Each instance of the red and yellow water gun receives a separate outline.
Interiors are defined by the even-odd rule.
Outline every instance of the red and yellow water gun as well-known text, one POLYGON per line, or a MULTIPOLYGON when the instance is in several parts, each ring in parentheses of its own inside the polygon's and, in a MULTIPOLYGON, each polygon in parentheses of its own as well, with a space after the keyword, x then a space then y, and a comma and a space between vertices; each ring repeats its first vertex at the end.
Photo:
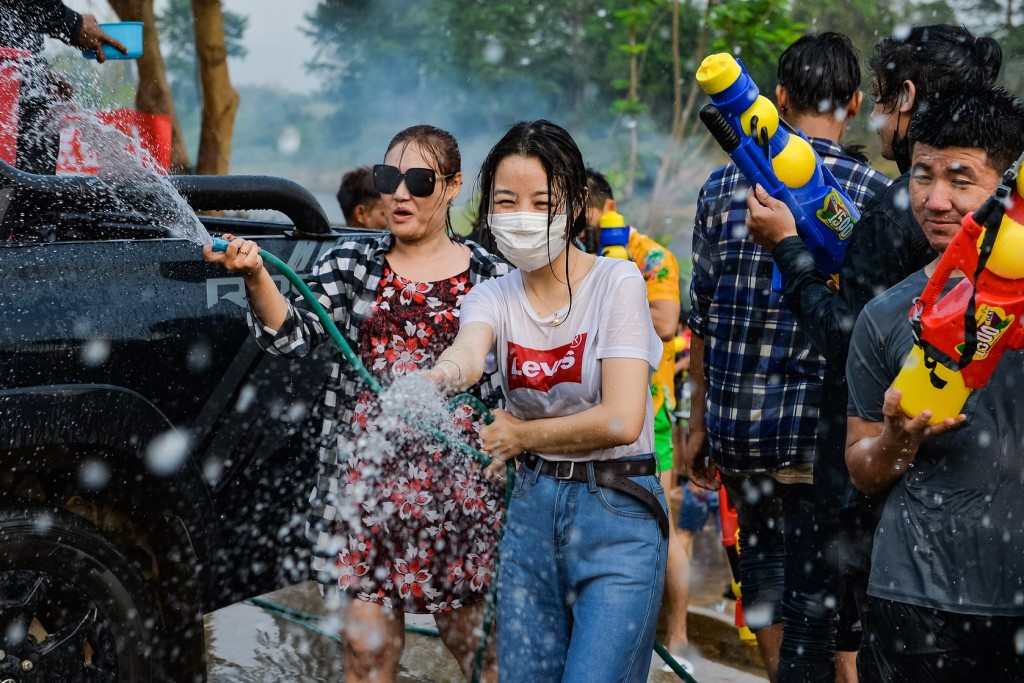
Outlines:
POLYGON ((927 410, 932 412, 931 424, 936 424, 961 413, 970 393, 985 386, 996 369, 1004 351, 1024 349, 1024 328, 1021 323, 1024 315, 1024 176, 1021 172, 1022 157, 1004 176, 1003 183, 980 209, 964 217, 960 230, 944 253, 935 272, 909 312, 916 341, 893 385, 902 392, 901 408, 909 415, 916 416, 927 410), (966 276, 943 296, 947 281, 956 270, 966 276))

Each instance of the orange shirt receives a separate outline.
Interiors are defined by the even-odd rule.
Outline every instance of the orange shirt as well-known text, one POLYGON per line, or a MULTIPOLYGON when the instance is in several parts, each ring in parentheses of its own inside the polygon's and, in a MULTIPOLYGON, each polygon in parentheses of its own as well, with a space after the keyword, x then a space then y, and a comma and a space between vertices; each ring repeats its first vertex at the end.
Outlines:
MULTIPOLYGON (((680 302, 679 268, 677 260, 671 251, 653 239, 633 229, 630 233, 627 249, 631 258, 646 279, 648 302, 664 300, 680 302)), ((673 344, 665 343, 662 358, 651 380, 651 388, 654 405, 654 413, 658 412, 666 400, 670 410, 675 408, 674 373, 675 350, 673 344)))

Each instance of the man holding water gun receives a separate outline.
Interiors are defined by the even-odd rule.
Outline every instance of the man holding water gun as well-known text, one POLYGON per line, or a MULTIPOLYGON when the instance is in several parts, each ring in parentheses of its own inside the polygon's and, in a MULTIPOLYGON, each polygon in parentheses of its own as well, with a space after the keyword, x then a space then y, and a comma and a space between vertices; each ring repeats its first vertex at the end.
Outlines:
POLYGON ((822 500, 837 500, 834 524, 840 620, 836 646, 845 680, 856 681, 856 653, 861 643, 863 610, 870 567, 871 547, 879 506, 852 488, 844 459, 847 393, 845 369, 852 325, 863 308, 874 296, 897 284, 933 260, 935 256, 911 210, 909 196, 910 145, 907 140, 912 114, 943 97, 943 93, 992 86, 1002 64, 1001 49, 994 39, 974 36, 963 26, 933 25, 915 27, 902 35, 883 38, 876 46, 871 65, 876 105, 871 117, 878 127, 883 157, 895 160, 903 175, 871 203, 855 226, 840 271, 838 293, 830 284, 826 275, 818 272, 792 222, 775 222, 754 195, 748 225, 752 238, 771 253, 784 281, 783 303, 791 310, 819 353, 828 360, 818 434, 820 459, 816 462, 815 488, 822 500))
MULTIPOLYGON (((750 187, 737 167, 731 164, 714 172, 700 191, 693 240, 694 266, 690 323, 693 334, 693 424, 684 459, 693 464, 705 442, 740 513, 741 577, 748 623, 756 633, 771 679, 834 680, 834 628, 826 599, 827 573, 822 563, 823 544, 818 537, 813 465, 818 447, 817 428, 825 363, 772 287, 772 257, 748 238, 746 196, 750 187)), ((862 100, 859 61, 848 38, 832 33, 805 36, 790 46, 780 58, 776 99, 782 118, 810 137, 810 144, 850 200, 860 208, 886 188, 889 180, 838 145, 848 123, 858 114, 862 100)))
MULTIPOLYGON (((975 363, 1001 351, 998 364, 986 385, 973 391, 960 416, 930 423, 931 410, 912 417, 903 411, 900 392, 890 388, 916 343, 909 312, 939 264, 937 260, 867 304, 854 328, 847 369, 850 398, 846 458, 854 484, 866 494, 887 494, 874 544, 865 621, 865 642, 858 661, 862 681, 1024 681, 1021 641, 1024 636, 1024 410, 1024 353, 1005 342, 1019 336, 1019 316, 1007 316, 992 327, 998 330, 972 355, 975 363)), ((932 248, 941 255, 951 244, 965 216, 983 206, 1000 184, 1000 176, 1024 151, 1024 103, 998 88, 949 94, 915 115, 910 131, 913 159, 910 184, 910 205, 932 248)), ((987 267, 1019 281, 1017 307, 1024 296, 1020 248, 1022 234, 1020 196, 1024 186, 1018 175, 1009 179, 1010 202, 996 198, 998 234, 987 267)), ((978 279, 977 300, 988 297, 987 280, 978 279)), ((987 318, 976 327, 978 338, 986 333, 987 318)), ((961 310, 957 321, 962 335, 967 327, 961 310)), ((977 318, 986 318, 987 307, 977 306, 977 318)), ((961 278, 945 281, 946 292, 961 278)))

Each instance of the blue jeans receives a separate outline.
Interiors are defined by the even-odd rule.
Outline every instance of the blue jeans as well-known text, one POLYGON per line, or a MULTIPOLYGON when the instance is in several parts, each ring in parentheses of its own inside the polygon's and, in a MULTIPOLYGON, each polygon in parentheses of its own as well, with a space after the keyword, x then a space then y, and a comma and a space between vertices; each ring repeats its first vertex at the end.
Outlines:
MULTIPOLYGON (((504 683, 561 683, 641 682, 647 681, 664 581, 667 546, 655 518, 639 500, 594 484, 593 466, 588 464, 589 483, 563 481, 520 467, 500 548, 498 632, 499 669, 504 683)), ((667 509, 659 481, 654 475, 630 478, 652 492, 667 509)))

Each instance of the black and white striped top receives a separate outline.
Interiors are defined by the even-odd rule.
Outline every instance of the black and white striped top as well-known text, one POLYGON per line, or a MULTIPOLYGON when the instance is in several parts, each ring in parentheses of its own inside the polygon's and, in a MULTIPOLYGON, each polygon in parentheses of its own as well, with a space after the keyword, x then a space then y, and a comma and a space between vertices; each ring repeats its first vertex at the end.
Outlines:
MULTIPOLYGON (((358 349, 360 327, 369 317, 386 264, 385 257, 394 245, 394 236, 387 233, 368 239, 346 241, 328 251, 318 260, 306 282, 353 349, 358 349)), ((363 381, 339 354, 332 362, 321 405, 323 418, 319 439, 319 465, 315 485, 311 493, 308 537, 315 543, 326 522, 333 518, 334 498, 338 489, 339 467, 350 440, 354 405, 363 381)), ((287 319, 276 332, 260 323, 250 309, 248 317, 249 326, 259 346, 270 354, 304 357, 329 337, 316 315, 300 295, 289 301, 287 319)), ((463 242, 471 251, 469 278, 472 285, 506 274, 511 269, 504 261, 473 242, 467 240, 463 242)), ((493 408, 501 401, 500 381, 496 372, 490 372, 471 392, 493 408)))

